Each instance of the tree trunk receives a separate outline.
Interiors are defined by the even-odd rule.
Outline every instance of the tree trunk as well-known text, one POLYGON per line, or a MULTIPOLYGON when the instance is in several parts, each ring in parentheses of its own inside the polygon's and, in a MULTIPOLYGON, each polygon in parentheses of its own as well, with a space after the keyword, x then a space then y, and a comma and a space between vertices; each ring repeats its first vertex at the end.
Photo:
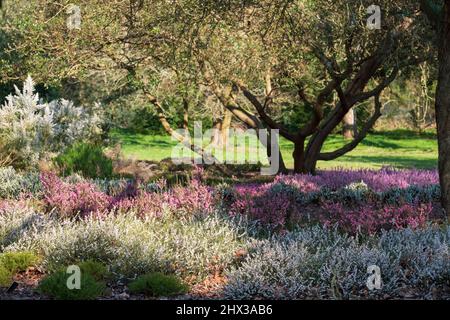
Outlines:
POLYGON ((353 108, 344 116, 343 121, 343 135, 344 139, 353 139, 356 133, 355 113, 353 108))
POLYGON ((183 118, 183 129, 188 130, 189 118, 189 102, 185 97, 183 100, 183 107, 184 111, 183 118))
POLYGON ((308 173, 306 169, 305 153, 304 144, 304 139, 295 142, 294 145, 293 157, 294 161, 294 173, 298 174, 303 173, 308 173))
POLYGON ((226 146, 228 143, 229 138, 229 134, 232 118, 233 114, 227 109, 225 111, 224 118, 222 121, 220 131, 220 144, 226 146))
POLYGON ((450 2, 445 0, 444 16, 444 20, 441 32, 441 44, 439 52, 439 74, 438 85, 436 95, 436 116, 438 140, 439 152, 439 172, 442 196, 442 206, 450 218, 450 2))
POLYGON ((220 119, 213 121, 213 135, 212 135, 210 144, 216 146, 220 144, 221 136, 220 132, 221 126, 221 121, 220 119))
POLYGON ((229 138, 229 133, 233 114, 228 110, 225 110, 224 116, 223 119, 219 119, 213 122, 213 129, 214 129, 210 144, 217 146, 226 146, 228 142, 229 138))

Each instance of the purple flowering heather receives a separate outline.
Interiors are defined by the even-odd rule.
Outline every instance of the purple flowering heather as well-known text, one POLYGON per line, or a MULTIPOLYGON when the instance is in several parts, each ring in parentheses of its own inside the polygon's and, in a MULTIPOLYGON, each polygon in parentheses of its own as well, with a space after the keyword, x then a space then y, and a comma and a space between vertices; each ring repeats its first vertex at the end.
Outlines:
POLYGON ((238 185, 234 187, 235 201, 227 206, 231 214, 242 214, 268 225, 283 226, 292 219, 298 222, 303 221, 314 221, 324 225, 338 224, 348 232, 355 232, 360 230, 370 233, 376 232, 382 229, 402 228, 408 226, 414 228, 423 226, 431 214, 433 207, 431 200, 421 201, 415 200, 408 204, 400 197, 397 203, 384 203, 381 198, 372 192, 383 192, 393 189, 405 189, 412 186, 424 187, 438 184, 438 175, 436 171, 418 170, 395 170, 388 167, 381 170, 341 170, 319 171, 317 175, 303 175, 277 176, 273 182, 264 184, 250 184, 238 185), (328 190, 334 192, 342 190, 353 184, 361 183, 369 189, 366 194, 361 195, 360 204, 355 207, 342 193, 335 193, 340 197, 325 198, 331 194, 323 191, 328 190), (273 193, 273 187, 282 187, 281 191, 273 193), (316 195, 312 200, 304 202, 312 193, 316 195))
POLYGON ((393 188, 405 188, 414 185, 423 186, 428 185, 439 184, 439 178, 436 170, 398 170, 391 168, 384 168, 380 170, 339 170, 339 169, 323 171, 318 171, 317 175, 302 175, 280 176, 275 179, 275 182, 281 182, 298 187, 300 191, 305 192, 316 191, 323 187, 327 187, 335 190, 346 186, 352 183, 363 181, 371 189, 378 192, 393 188))
POLYGON ((96 213, 102 214, 109 209, 112 199, 112 198, 106 194, 98 190, 97 186, 87 182, 83 182, 72 184, 64 182, 54 173, 45 172, 41 174, 40 178, 44 191, 44 201, 49 209, 55 209, 61 216, 73 216, 80 213, 83 216, 96 213))
POLYGON ((342 229, 350 233, 355 233, 359 231, 369 234, 373 234, 381 230, 398 229, 408 228, 414 229, 425 226, 432 211, 432 204, 421 204, 415 205, 407 204, 399 206, 385 206, 380 208, 370 204, 366 206, 357 208, 347 208, 339 203, 329 203, 323 205, 320 211, 319 220, 323 225, 330 226, 337 224, 342 229))
POLYGON ((272 228, 283 229, 289 224, 318 223, 325 225, 338 225, 344 230, 352 233, 360 230, 371 234, 382 229, 415 228, 423 226, 429 219, 437 193, 432 189, 418 189, 411 186, 423 187, 437 184, 438 178, 436 171, 398 170, 385 168, 379 171, 371 170, 360 170, 356 171, 344 170, 321 171, 316 176, 308 175, 278 176, 273 182, 264 184, 244 184, 231 187, 227 202, 218 199, 214 188, 201 183, 201 171, 197 172, 188 186, 176 186, 170 189, 157 187, 155 191, 149 192, 138 183, 131 183, 119 194, 112 196, 100 191, 95 185, 88 182, 69 183, 63 181, 53 173, 42 173, 41 180, 44 192, 44 201, 49 209, 54 209, 63 216, 86 215, 94 214, 101 216, 113 211, 134 213, 141 217, 161 217, 166 211, 179 218, 212 214, 219 205, 231 216, 244 215, 272 228))

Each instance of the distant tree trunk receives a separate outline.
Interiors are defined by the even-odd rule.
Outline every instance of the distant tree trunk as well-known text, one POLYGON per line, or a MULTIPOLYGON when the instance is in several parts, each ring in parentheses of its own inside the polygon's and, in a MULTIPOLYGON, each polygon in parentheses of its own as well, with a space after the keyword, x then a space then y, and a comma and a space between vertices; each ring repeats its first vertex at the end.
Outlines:
POLYGON ((225 111, 224 118, 221 125, 221 133, 220 131, 221 137, 221 142, 220 140, 221 145, 227 145, 229 138, 229 133, 231 125, 232 118, 233 114, 227 109, 225 111))
POLYGON ((224 111, 223 118, 221 119, 217 119, 217 120, 213 122, 213 129, 215 129, 213 134, 211 138, 211 144, 214 145, 220 146, 224 146, 228 143, 229 135, 233 113, 227 109, 224 111))
POLYGON ((214 128, 213 134, 211 138, 210 144, 213 145, 219 145, 220 139, 220 133, 221 123, 221 119, 218 119, 213 121, 213 130, 214 128))
POLYGON ((189 120, 189 113, 188 115, 189 109, 189 102, 185 97, 183 100, 183 113, 184 111, 183 118, 183 129, 188 130, 189 120))
POLYGON ((444 15, 439 52, 439 72, 438 85, 436 95, 436 116, 438 140, 439 152, 439 172, 442 196, 442 206, 450 218, 450 1, 446 0, 444 7, 444 15))
POLYGON ((344 116, 343 121, 343 135, 344 139, 353 139, 356 133, 356 122, 354 109, 353 108, 344 116))

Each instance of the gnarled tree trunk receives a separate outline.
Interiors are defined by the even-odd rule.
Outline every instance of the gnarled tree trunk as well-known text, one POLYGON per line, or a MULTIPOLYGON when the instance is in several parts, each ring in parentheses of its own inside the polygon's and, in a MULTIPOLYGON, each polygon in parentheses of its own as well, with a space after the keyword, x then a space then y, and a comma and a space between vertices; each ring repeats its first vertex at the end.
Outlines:
POLYGON ((450 1, 445 1, 444 18, 441 33, 441 44, 439 52, 439 74, 438 85, 436 95, 436 116, 438 140, 439 152, 439 172, 442 196, 442 206, 450 218, 450 1))

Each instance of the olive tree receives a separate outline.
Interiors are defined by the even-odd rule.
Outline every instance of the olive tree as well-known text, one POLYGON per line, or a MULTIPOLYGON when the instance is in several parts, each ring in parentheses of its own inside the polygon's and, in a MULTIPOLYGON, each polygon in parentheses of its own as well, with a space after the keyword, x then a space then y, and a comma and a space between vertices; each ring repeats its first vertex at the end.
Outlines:
POLYGON ((372 1, 312 1, 287 0, 283 1, 241 1, 211 4, 195 33, 191 32, 180 41, 187 44, 205 79, 214 90, 225 106, 241 121, 279 130, 279 134, 294 144, 294 172, 299 173, 314 173, 319 160, 333 160, 354 149, 365 137, 382 113, 381 94, 400 72, 431 57, 431 49, 420 38, 429 32, 421 17, 416 14, 419 8, 417 3, 382 1, 380 5, 382 12, 381 28, 376 30, 367 27, 367 10, 372 1), (371 98, 374 102, 373 113, 353 139, 341 148, 330 152, 322 152, 324 142, 338 127, 350 110, 364 103, 371 98), (280 113, 286 112, 290 108, 303 108, 305 116, 295 130, 289 129, 280 120, 280 113))

